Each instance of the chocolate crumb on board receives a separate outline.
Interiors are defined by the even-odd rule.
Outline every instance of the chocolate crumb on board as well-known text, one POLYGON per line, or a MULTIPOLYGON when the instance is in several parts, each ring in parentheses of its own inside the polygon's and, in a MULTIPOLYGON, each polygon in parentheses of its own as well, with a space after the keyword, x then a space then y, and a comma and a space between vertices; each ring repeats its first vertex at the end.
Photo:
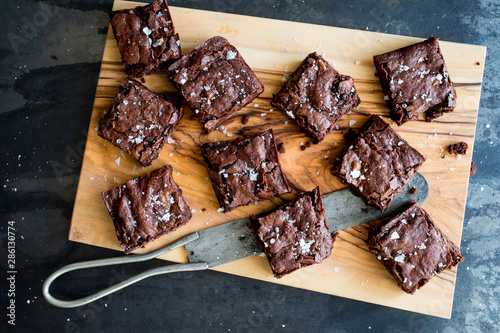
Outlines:
POLYGON ((448 153, 451 154, 465 155, 467 153, 468 145, 466 142, 461 141, 454 144, 451 144, 448 148, 448 153))
POLYGON ((308 148, 304 145, 301 145, 300 147, 301 151, 304 151, 308 148))
POLYGON ((472 176, 476 174, 477 170, 477 169, 474 162, 472 161, 471 160, 470 176, 472 176))
POLYGON ((344 134, 344 138, 349 142, 351 142, 355 140, 357 135, 356 131, 355 131, 351 128, 344 134))
POLYGON ((418 188, 414 187, 410 189, 409 192, 411 194, 416 194, 417 193, 417 189, 418 188))
POLYGON ((285 153, 286 151, 285 147, 284 146, 284 142, 282 142, 278 144, 277 149, 279 153, 285 153))
POLYGON ((243 115, 241 118, 242 125, 243 124, 247 124, 249 121, 249 115, 243 115))

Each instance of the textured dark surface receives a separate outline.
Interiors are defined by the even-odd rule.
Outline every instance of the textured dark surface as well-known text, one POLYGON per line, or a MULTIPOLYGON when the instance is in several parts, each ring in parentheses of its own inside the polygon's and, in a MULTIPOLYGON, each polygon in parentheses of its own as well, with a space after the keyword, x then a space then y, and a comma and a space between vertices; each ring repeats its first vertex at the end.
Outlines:
POLYGON ((251 216, 248 225, 255 235, 256 240, 261 246, 268 260, 275 277, 279 278, 296 270, 322 261, 330 256, 335 238, 337 233, 331 235, 325 220, 319 186, 312 191, 301 193, 297 198, 278 207, 270 213, 261 217, 251 216))
MULTIPOLYGON (((7 325, 6 304, 2 304, 1 330, 23 332, 83 332, 172 331, 176 332, 211 331, 252 332, 275 331, 302 332, 318 331, 345 332, 499 332, 499 267, 500 195, 499 147, 500 127, 498 92, 500 88, 500 9, 496 0, 458 1, 355 1, 227 0, 223 1, 189 0, 169 1, 170 5, 397 34, 426 38, 432 34, 446 41, 486 45, 488 49, 473 156, 479 171, 470 181, 461 248, 466 261, 459 266, 452 318, 447 320, 214 272, 181 273, 151 278, 92 304, 73 309, 53 308, 41 296, 41 283, 54 269, 78 261, 124 255, 117 252, 67 241, 69 225, 109 19, 112 0, 71 1, 67 0, 50 0, 43 2, 20 0, 0 2, 0 38, 0 112, 1 246, 1 268, 7 271, 7 221, 16 221, 16 327, 7 325)), ((70 273, 54 284, 53 293, 58 296, 79 297, 150 267, 166 264, 160 260, 138 266, 121 266, 70 273)), ((10 287, 2 277, 1 291, 4 296, 10 287)))
POLYGON ((270 129, 258 135, 234 140, 205 143, 201 148, 209 176, 217 199, 222 210, 227 212, 241 206, 290 192, 291 189, 282 171, 279 161, 273 131, 270 129))
POLYGON ((433 277, 446 269, 450 269, 463 261, 460 251, 434 223, 432 218, 416 203, 387 222, 371 230, 369 237, 366 243, 371 251, 376 255, 378 259, 395 279, 405 292, 413 294, 427 283, 433 277))

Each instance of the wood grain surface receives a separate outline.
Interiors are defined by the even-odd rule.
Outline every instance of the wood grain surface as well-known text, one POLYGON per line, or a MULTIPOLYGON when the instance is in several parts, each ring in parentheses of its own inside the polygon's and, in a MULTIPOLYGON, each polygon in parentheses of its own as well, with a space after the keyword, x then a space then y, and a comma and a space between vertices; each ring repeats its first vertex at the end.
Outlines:
MULTIPOLYGON (((215 35, 225 36, 236 47, 265 86, 265 91, 255 100, 232 117, 223 132, 203 133, 202 126, 187 107, 185 115, 171 137, 175 142, 165 145, 159 157, 150 167, 144 168, 132 157, 97 135, 98 122, 110 105, 119 87, 119 82, 125 75, 111 27, 108 32, 69 235, 70 240, 113 249, 121 250, 112 223, 103 202, 100 193, 167 164, 173 165, 174 176, 193 212, 193 218, 187 225, 172 233, 164 236, 136 252, 143 253, 163 246, 192 232, 241 218, 251 213, 262 213, 295 196, 296 191, 310 190, 319 184, 323 194, 346 187, 328 171, 333 159, 338 157, 346 142, 343 136, 349 128, 359 129, 371 114, 382 115, 402 137, 423 154, 427 160, 419 171, 426 177, 430 186, 430 196, 423 206, 436 223, 455 244, 460 244, 484 64, 486 47, 440 41, 440 45, 452 79, 456 85, 458 104, 454 112, 429 123, 422 118, 399 127, 388 118, 388 111, 371 56, 417 42, 423 39, 299 23, 172 7, 172 14, 184 54, 215 35), (218 206, 198 145, 209 141, 234 139, 242 135, 256 134, 270 128, 274 129, 277 143, 284 142, 286 152, 280 155, 283 170, 294 189, 293 193, 224 213, 217 212, 218 206), (271 108, 270 100, 279 90, 286 75, 291 74, 307 54, 314 51, 322 54, 340 73, 352 76, 362 101, 360 106, 340 120, 339 127, 322 142, 302 151, 300 145, 310 141, 304 132, 284 114, 271 108), (458 141, 466 141, 470 152, 459 160, 443 151, 445 158, 440 157, 441 150, 458 141), (241 123, 242 115, 251 116, 247 125, 241 123)), ((330 257, 321 264, 304 268, 281 279, 274 279, 265 257, 256 256, 219 266, 215 270, 270 282, 349 298, 446 318, 451 317, 456 269, 439 274, 413 296, 405 294, 364 244, 369 224, 341 231, 330 257)), ((176 91, 168 79, 159 73, 145 77, 146 86, 155 92, 176 91)), ((166 255, 162 259, 186 263, 187 255, 183 247, 166 255)), ((141 3, 115 1, 114 9, 131 8, 141 3)))

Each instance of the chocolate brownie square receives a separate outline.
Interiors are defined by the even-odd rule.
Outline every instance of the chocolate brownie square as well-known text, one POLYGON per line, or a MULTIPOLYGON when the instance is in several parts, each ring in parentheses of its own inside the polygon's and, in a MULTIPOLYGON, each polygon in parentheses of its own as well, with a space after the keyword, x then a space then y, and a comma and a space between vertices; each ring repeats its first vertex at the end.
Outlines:
POLYGON ((374 56, 374 61, 387 103, 391 111, 391 117, 399 126, 410 120, 418 118, 425 111, 427 120, 432 120, 447 112, 451 112, 456 106, 456 93, 438 44, 438 38, 431 36, 425 41, 383 54, 374 56))
POLYGON ((415 202, 411 207, 379 227, 372 229, 366 243, 371 251, 395 279, 405 292, 412 294, 423 286, 435 275, 446 269, 450 269, 463 261, 459 248, 450 241, 435 224, 431 217, 415 202))
POLYGON ((205 131, 209 132, 222 124, 232 115, 250 102, 263 92, 264 87, 241 56, 237 49, 228 42, 225 38, 216 36, 195 48, 192 52, 184 56, 169 67, 168 72, 170 79, 183 96, 204 127, 205 131))
POLYGON ((143 247, 151 241, 180 227, 188 222, 192 216, 189 206, 182 196, 182 192, 173 179, 171 166, 164 166, 145 175, 129 181, 118 187, 102 193, 103 199, 115 226, 117 236, 123 250, 127 254, 139 247, 143 247))
POLYGON ((310 53, 302 62, 279 92, 271 101, 271 105, 284 112, 291 118, 296 120, 297 124, 305 130, 317 142, 322 141, 335 126, 343 115, 359 105, 361 101, 354 86, 354 80, 349 76, 339 74, 322 56, 316 53, 310 53))
POLYGON ((167 1, 163 0, 158 0, 149 5, 123 10, 114 11, 110 12, 111 23, 121 56, 122 60, 122 64, 128 76, 134 78, 142 77, 157 69, 164 69, 173 61, 178 59, 182 56, 180 46, 179 36, 176 34, 168 6, 167 1))
POLYGON ((295 200, 284 204, 262 217, 251 216, 248 226, 255 233, 257 241, 263 248, 275 277, 279 278, 300 268, 321 262, 330 255, 337 233, 331 234, 325 220, 319 186, 311 191, 300 194, 295 200))
POLYGON ((242 206, 275 196, 292 191, 282 171, 277 152, 273 131, 271 129, 252 137, 246 137, 235 140, 206 143, 201 147, 204 158, 216 197, 222 210, 226 212, 242 206))
POLYGON ((162 95, 153 93, 137 81, 125 79, 121 81, 119 90, 107 114, 100 120, 98 134, 130 154, 134 157, 144 166, 149 166, 158 156, 167 138, 175 128, 183 115, 183 110, 180 104, 180 97, 176 98, 173 93, 162 95))
POLYGON ((356 139, 348 148, 340 159, 335 162, 332 168, 334 174, 353 187, 354 192, 363 198, 368 204, 378 207, 383 211, 387 209, 394 198, 411 178, 425 160, 423 156, 402 138, 384 121, 378 116, 371 116, 360 130, 356 139))

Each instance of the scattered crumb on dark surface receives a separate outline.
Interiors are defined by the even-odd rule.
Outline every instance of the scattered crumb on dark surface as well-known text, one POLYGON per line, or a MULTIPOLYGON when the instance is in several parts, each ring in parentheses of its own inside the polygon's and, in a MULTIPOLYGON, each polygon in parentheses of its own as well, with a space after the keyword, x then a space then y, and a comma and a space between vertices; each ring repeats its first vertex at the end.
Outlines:
POLYGON ((51 57, 53 60, 58 60, 58 57, 56 55, 52 54, 51 57))
POLYGON ((301 148, 300 149, 303 151, 304 151, 308 148, 304 145, 303 145, 299 147, 301 148))
POLYGON ((98 30, 98 34, 102 35, 106 35, 108 31, 108 26, 107 26, 103 28, 99 28, 98 30))
POLYGON ((287 151, 285 150, 284 143, 282 142, 278 144, 277 149, 280 153, 284 153, 287 151))
POLYGON ((466 142, 461 141, 454 144, 451 144, 448 148, 448 153, 451 154, 458 154, 463 155, 467 153, 468 146, 466 142))
POLYGON ((351 127, 345 135, 344 133, 344 137, 347 141, 351 142, 354 141, 357 135, 357 134, 351 127))
POLYGON ((414 187, 410 189, 409 192, 411 194, 416 194, 417 193, 417 189, 418 188, 414 187))
POLYGON ((476 174, 477 170, 477 169, 474 162, 472 161, 471 160, 470 176, 472 176, 476 174))
POLYGON ((146 83, 146 80, 143 78, 141 78, 141 82, 144 83, 146 83))
POLYGON ((309 141, 305 143, 306 148, 307 148, 311 147, 312 143, 309 141))
POLYGON ((249 115, 243 115, 241 119, 242 124, 247 124, 249 121, 249 115))

